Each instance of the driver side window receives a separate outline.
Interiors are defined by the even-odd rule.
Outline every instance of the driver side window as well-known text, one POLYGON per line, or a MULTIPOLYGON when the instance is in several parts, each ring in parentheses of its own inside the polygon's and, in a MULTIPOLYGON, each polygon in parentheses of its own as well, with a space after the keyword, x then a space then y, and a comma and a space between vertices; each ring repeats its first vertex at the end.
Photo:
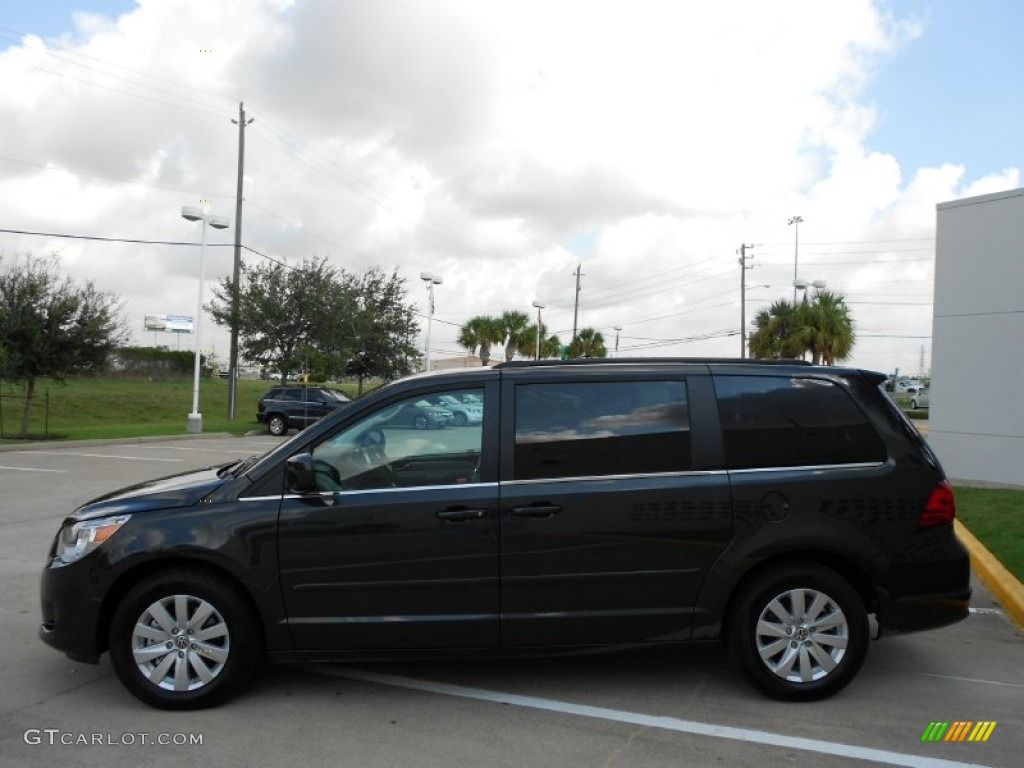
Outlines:
POLYGON ((311 451, 319 491, 348 491, 478 483, 482 438, 484 391, 479 388, 443 390, 394 402, 382 407, 319 444, 311 451))

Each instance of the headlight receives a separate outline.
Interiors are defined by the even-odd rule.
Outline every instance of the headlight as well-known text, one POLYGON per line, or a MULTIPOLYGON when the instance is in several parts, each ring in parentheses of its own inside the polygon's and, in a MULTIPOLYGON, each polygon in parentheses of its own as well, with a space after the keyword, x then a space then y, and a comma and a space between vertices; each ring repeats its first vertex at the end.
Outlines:
POLYGON ((55 558, 55 565, 64 565, 72 563, 80 559, 100 546, 112 536, 130 519, 130 515, 115 516, 85 521, 64 525, 58 534, 55 558))

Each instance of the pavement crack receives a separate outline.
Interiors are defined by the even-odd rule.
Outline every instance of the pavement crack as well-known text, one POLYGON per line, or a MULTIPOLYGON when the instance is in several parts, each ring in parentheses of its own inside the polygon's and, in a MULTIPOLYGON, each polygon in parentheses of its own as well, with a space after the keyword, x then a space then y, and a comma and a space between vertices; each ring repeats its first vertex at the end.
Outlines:
POLYGON ((626 740, 626 742, 616 749, 610 752, 604 764, 604 768, 610 768, 618 759, 621 754, 631 747, 633 743, 640 734, 648 730, 648 727, 639 727, 632 731, 626 740))

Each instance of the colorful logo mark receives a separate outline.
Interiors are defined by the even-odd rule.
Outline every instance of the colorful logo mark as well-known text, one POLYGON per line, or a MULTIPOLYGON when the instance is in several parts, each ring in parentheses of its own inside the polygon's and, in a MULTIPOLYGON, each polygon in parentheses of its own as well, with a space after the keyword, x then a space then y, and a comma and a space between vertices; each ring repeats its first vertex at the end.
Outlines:
POLYGON ((957 742, 968 741, 983 742, 988 740, 997 724, 997 721, 932 721, 924 731, 921 737, 921 742, 935 742, 940 741, 957 742))

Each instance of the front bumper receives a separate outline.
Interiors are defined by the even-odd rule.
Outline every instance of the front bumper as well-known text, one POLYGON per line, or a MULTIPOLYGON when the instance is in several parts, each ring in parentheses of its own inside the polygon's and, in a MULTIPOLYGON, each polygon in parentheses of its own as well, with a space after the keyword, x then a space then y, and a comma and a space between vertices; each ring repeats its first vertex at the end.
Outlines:
POLYGON ((38 633, 41 640, 76 661, 97 664, 102 650, 99 638, 99 626, 102 602, 91 594, 88 581, 81 569, 71 565, 58 568, 45 567, 41 579, 41 601, 42 621, 38 633))

